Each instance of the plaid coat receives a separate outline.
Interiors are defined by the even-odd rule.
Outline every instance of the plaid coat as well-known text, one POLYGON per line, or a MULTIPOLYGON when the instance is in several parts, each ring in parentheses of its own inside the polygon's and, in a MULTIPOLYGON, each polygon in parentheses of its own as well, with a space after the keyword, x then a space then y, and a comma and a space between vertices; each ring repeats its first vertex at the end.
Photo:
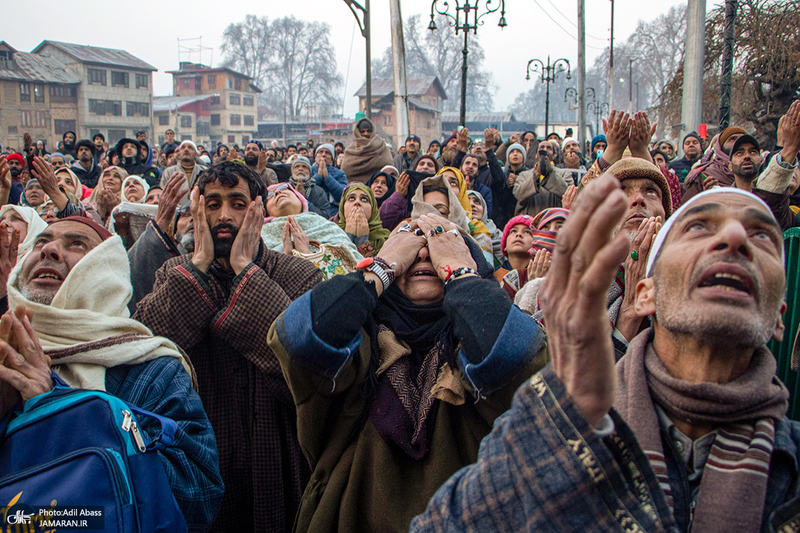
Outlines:
POLYGON ((134 317, 152 329, 154 333, 172 339, 187 352, 197 372, 200 396, 215 432, 218 444, 220 469, 226 487, 222 507, 213 531, 290 531, 310 470, 297 441, 296 418, 293 400, 274 354, 267 344, 267 333, 273 321, 290 303, 321 281, 321 272, 310 262, 268 250, 262 246, 253 262, 236 277, 211 268, 212 276, 201 273, 191 265, 189 255, 169 259, 157 272, 153 291, 140 302, 134 317))

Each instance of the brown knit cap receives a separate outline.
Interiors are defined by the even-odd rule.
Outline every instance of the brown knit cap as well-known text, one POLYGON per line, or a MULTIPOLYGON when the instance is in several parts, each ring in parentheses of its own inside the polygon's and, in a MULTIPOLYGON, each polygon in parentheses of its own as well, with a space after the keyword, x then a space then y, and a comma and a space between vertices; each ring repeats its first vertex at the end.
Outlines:
POLYGON ((743 135, 747 133, 744 129, 735 126, 731 126, 724 129, 720 135, 719 142, 720 146, 724 146, 725 142, 733 135, 739 134, 743 135))
POLYGON ((656 183, 660 188, 662 192, 662 202, 665 213, 665 218, 670 216, 673 210, 672 203, 671 192, 666 178, 658 167, 646 160, 634 157, 630 157, 621 160, 611 166, 607 171, 621 181, 638 178, 643 179, 648 179, 656 183))

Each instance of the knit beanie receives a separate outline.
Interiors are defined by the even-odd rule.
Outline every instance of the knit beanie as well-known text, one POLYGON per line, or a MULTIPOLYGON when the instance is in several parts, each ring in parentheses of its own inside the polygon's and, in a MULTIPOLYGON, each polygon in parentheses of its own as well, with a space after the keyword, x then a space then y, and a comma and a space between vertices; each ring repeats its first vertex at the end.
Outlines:
POLYGON ((13 160, 17 160, 21 166, 25 167, 25 163, 23 158, 20 154, 15 152, 10 154, 6 156, 6 161, 13 160))
POLYGON ((533 229, 533 217, 526 215, 518 215, 509 220, 504 229, 501 240, 501 251, 504 256, 507 256, 506 251, 506 242, 511 229, 515 226, 521 224, 533 229))
POLYGON ((607 139, 606 139, 605 135, 601 134, 594 137, 593 138, 591 142, 591 146, 590 150, 593 151, 595 146, 598 142, 602 142, 607 143, 607 139))
POLYGON ((672 200, 670 188, 666 178, 659 168, 652 163, 643 159, 634 157, 628 157, 619 161, 611 166, 607 171, 621 181, 628 179, 648 179, 656 183, 662 191, 662 203, 665 213, 665 218, 668 218, 672 213, 672 200))
POLYGON ((294 168, 297 164, 305 164, 309 169, 310 171, 311 166, 310 161, 304 156, 297 155, 291 164, 291 168, 293 172, 294 168))
POLYGON ((690 132, 685 135, 685 136, 682 141, 681 145, 683 146, 683 145, 688 138, 692 137, 696 138, 701 145, 702 145, 703 141, 702 139, 697 132, 690 132))
POLYGON ((506 157, 514 150, 520 150, 523 156, 523 165, 527 158, 527 152, 523 145, 522 145, 518 143, 513 143, 515 144, 510 145, 506 153, 506 157))
POLYGON ((324 149, 329 151, 331 155, 331 157, 334 157, 335 151, 333 145, 327 143, 318 146, 315 151, 315 157, 319 151, 324 149))
POLYGON ((567 137, 562 141, 561 145, 562 149, 565 148, 568 143, 572 143, 579 144, 577 140, 573 137, 567 137))
POLYGON ((720 146, 724 147, 725 142, 733 135, 745 135, 747 132, 743 129, 739 127, 735 126, 731 126, 724 129, 720 135, 719 142, 720 146))

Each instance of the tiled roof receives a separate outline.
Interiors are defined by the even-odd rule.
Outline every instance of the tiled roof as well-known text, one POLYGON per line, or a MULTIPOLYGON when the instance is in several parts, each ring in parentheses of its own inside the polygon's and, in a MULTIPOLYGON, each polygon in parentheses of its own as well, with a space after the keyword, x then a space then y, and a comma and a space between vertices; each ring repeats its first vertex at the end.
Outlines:
MULTIPOLYGON (((447 98, 445 91, 437 76, 426 76, 424 77, 411 77, 407 78, 407 91, 409 96, 420 96, 426 94, 432 85, 437 85, 443 99, 447 98)), ((394 78, 372 78, 372 97, 381 97, 394 92, 394 78)), ((355 96, 366 97, 366 83, 364 83, 355 94, 355 96)))
POLYGON ((70 84, 79 84, 82 80, 78 75, 67 69, 65 65, 54 58, 21 52, 14 52, 12 61, 0 60, 0 79, 34 82, 70 84))
POLYGON ((143 70, 156 71, 157 69, 126 51, 122 50, 67 43, 55 41, 45 40, 36 47, 32 52, 37 53, 47 45, 53 46, 80 61, 86 63, 124 67, 143 70))
POLYGON ((182 96, 160 96, 153 97, 153 112, 160 112, 176 110, 183 106, 193 103, 210 99, 215 96, 219 96, 219 94, 205 94, 201 95, 180 97, 182 96))

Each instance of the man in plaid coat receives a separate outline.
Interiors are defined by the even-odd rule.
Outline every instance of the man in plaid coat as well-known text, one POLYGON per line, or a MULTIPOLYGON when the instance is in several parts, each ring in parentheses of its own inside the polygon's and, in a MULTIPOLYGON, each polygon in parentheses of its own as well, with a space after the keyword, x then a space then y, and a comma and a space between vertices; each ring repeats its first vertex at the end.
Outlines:
POLYGON ((166 262, 157 272, 153 291, 140 302, 134 316, 158 334, 172 339, 188 353, 197 372, 200 395, 217 437, 225 496, 213 531, 289 531, 310 472, 297 440, 294 404, 275 356, 266 343, 267 333, 273 321, 291 302, 321 281, 321 273, 312 263, 265 249, 261 240, 266 190, 258 174, 239 163, 223 162, 202 173, 192 194, 192 212, 195 230, 195 254, 179 256, 166 262))

